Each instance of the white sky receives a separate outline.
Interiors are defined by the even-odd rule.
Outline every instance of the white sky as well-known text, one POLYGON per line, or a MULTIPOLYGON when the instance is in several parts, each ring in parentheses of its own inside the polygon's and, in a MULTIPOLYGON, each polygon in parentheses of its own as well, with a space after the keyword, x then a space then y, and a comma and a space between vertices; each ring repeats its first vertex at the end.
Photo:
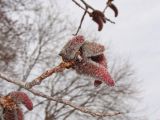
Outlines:
MULTIPOLYGON (((121 55, 123 57, 127 56, 132 63, 136 70, 138 75, 139 79, 143 80, 143 82, 140 89, 144 91, 141 96, 144 98, 143 103, 140 105, 145 106, 146 110, 147 116, 150 120, 160 120, 160 115, 159 117, 160 111, 160 0, 114 0, 114 4, 115 3, 119 10, 119 14, 118 18, 113 18, 114 15, 110 10, 108 16, 115 21, 117 21, 115 25, 108 23, 104 26, 103 32, 98 32, 96 24, 89 19, 85 20, 82 28, 86 29, 90 29, 100 37, 103 41, 102 42, 106 44, 110 44, 114 51, 121 55)), ((60 7, 64 9, 64 11, 77 21, 78 26, 83 11, 70 0, 64 0, 62 1, 57 1, 61 4, 60 7)), ((85 0, 96 8, 100 9, 105 6, 105 0, 85 0)))

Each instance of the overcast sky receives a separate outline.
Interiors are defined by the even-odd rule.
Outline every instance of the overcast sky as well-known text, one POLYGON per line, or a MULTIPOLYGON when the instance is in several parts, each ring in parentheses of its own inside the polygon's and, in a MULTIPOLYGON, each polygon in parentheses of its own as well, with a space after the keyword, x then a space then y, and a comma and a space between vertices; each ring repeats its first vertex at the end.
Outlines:
MULTIPOLYGON (((132 62, 135 69, 136 69, 138 78, 142 80, 141 89, 144 92, 140 95, 143 97, 143 101, 142 106, 145 106, 146 110, 147 116, 150 120, 160 120, 160 0, 114 0, 114 2, 117 6, 119 10, 119 14, 118 18, 114 18, 114 14, 110 11, 106 15, 117 23, 115 25, 108 23, 104 26, 103 32, 98 32, 96 24, 92 23, 88 18, 84 21, 82 28, 87 29, 93 29, 89 31, 96 32, 98 36, 102 39, 102 42, 106 44, 110 44, 114 51, 122 56, 126 56, 132 62)), ((75 21, 79 22, 83 11, 78 7, 70 0, 59 1, 61 9, 62 7, 65 13, 70 14, 75 21)), ((85 0, 89 3, 95 7, 95 8, 100 9, 104 8, 105 4, 105 0, 85 0)))

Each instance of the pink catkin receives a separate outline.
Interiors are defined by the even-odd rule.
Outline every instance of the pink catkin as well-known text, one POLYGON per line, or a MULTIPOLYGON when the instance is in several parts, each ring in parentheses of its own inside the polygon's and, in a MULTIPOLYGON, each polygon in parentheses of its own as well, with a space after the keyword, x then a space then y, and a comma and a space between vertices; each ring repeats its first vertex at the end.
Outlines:
POLYGON ((99 62, 97 62, 107 68, 107 61, 104 55, 105 54, 102 54, 99 59, 99 62))
POLYGON ((17 91, 9 93, 9 96, 11 96, 13 100, 17 103, 21 103, 25 105, 28 110, 32 110, 33 109, 33 105, 32 102, 28 96, 28 95, 23 92, 17 91))
POLYGON ((107 70, 104 66, 93 62, 94 61, 88 60, 87 61, 81 64, 82 63, 77 64, 74 68, 79 74, 83 74, 88 75, 95 78, 102 80, 107 84, 110 86, 114 86, 115 82, 114 81, 111 77, 107 70))
POLYGON ((110 86, 114 86, 115 82, 114 81, 111 77, 107 69, 107 64, 106 59, 103 53, 105 49, 104 46, 95 42, 92 42, 84 41, 84 37, 79 35, 74 37, 70 40, 69 41, 63 48, 59 55, 62 56, 63 60, 66 61, 73 61, 76 63, 72 68, 76 70, 78 72, 76 73, 87 75, 97 79, 99 80, 95 80, 94 84, 95 86, 99 86, 102 82, 100 81, 103 81, 110 86), (79 52, 80 52, 81 58, 82 58, 81 61, 77 60, 76 53, 79 52))

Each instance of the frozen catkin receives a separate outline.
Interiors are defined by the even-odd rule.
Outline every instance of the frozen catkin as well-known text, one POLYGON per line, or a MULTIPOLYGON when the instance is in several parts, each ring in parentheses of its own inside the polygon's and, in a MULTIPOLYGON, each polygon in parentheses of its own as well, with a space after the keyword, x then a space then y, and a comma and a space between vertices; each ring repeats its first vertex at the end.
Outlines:
POLYGON ((22 103, 28 110, 32 110, 33 109, 33 105, 32 102, 28 96, 28 95, 23 92, 17 91, 13 91, 15 92, 10 92, 9 94, 5 96, 1 96, 0 99, 0 118, 1 118, 0 120, 24 120, 24 117, 23 112, 20 106, 22 103))
POLYGON ((106 58, 104 54, 105 47, 102 45, 95 42, 93 42, 85 41, 83 36, 75 36, 66 44, 60 54, 62 57, 64 61, 66 61, 71 60, 69 61, 73 61, 76 63, 72 66, 72 70, 73 69, 79 74, 86 75, 95 78, 94 84, 96 87, 100 85, 103 82, 110 86, 114 86, 115 84, 114 80, 112 78, 107 69, 107 65, 106 58), (83 43, 81 42, 82 40, 83 42, 83 43), (67 60, 64 59, 68 58, 67 59, 67 60), (71 52, 68 52, 69 51, 71 52), (72 53, 74 54, 71 54, 72 53), (78 56, 80 57, 77 57, 78 56))

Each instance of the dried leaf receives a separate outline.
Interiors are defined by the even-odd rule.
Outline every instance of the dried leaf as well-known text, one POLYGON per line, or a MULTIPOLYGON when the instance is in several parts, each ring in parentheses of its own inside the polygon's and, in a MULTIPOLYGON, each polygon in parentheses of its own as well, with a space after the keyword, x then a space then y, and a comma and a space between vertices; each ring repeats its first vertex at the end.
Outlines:
POLYGON ((111 2, 114 0, 108 0, 107 4, 114 12, 116 18, 118 15, 118 10, 116 6, 111 2))
POLYGON ((94 10, 91 14, 90 16, 92 17, 92 20, 98 24, 98 31, 101 31, 103 28, 103 23, 106 23, 105 15, 100 11, 98 10, 94 10))
POLYGON ((109 7, 114 11, 115 15, 116 18, 118 15, 118 10, 116 6, 112 3, 112 5, 111 3, 109 7))

